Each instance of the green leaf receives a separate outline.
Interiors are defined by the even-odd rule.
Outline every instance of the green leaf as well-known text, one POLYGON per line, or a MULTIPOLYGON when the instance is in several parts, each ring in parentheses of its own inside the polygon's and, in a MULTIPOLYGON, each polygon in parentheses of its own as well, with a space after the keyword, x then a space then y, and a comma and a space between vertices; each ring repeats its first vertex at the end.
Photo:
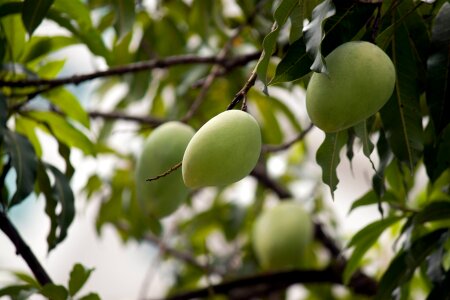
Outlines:
POLYGON ((322 181, 327 184, 330 188, 331 194, 334 199, 334 192, 336 188, 339 181, 337 177, 336 169, 339 164, 340 160, 340 151, 347 141, 347 131, 341 131, 334 133, 327 133, 324 140, 321 145, 317 151, 316 156, 316 160, 322 169, 322 181))
POLYGON ((26 39, 26 32, 23 24, 21 19, 19 15, 10 15, 0 19, 0 24, 1 34, 2 40, 6 40, 5 46, 5 57, 4 61, 15 62, 19 59, 24 47, 26 39))
MULTIPOLYGON (((367 128, 367 120, 365 120, 360 123, 354 126, 354 130, 356 135, 360 140, 362 144, 363 148, 363 152, 365 156, 371 160, 370 158, 371 153, 373 152, 374 146, 370 139, 367 128)), ((372 160, 372 164, 373 166, 373 164, 372 160)))
POLYGON ((97 295, 99 294, 94 293, 90 293, 78 299, 79 300, 101 300, 101 298, 97 295))
POLYGON ((386 229, 402 219, 402 217, 389 217, 372 223, 368 225, 356 233, 352 238, 347 246, 347 248, 355 247, 350 257, 344 270, 343 277, 344 283, 347 284, 358 267, 360 262, 364 255, 372 246, 379 238, 380 236, 386 229))
POLYGON ((82 106, 79 100, 68 90, 64 88, 57 88, 59 89, 54 89, 49 92, 45 93, 43 96, 56 106, 66 115, 72 119, 78 122, 87 128, 91 127, 90 126, 90 120, 88 114, 82 106))
MULTIPOLYGON (((8 109, 7 100, 5 96, 1 93, 0 94, 0 128, 6 128, 6 123, 8 119, 8 109)), ((1 138, 0 140, 1 142, 1 138)))
POLYGON ((336 8, 331 0, 325 0, 313 9, 311 22, 304 28, 304 35, 306 42, 306 50, 309 55, 314 58, 313 64, 311 66, 311 70, 320 73, 327 73, 326 64, 321 52, 321 44, 324 37, 323 26, 323 22, 328 18, 332 16, 336 13, 336 8))
POLYGON ((0 289, 0 297, 7 296, 9 296, 11 300, 12 299, 27 299, 32 295, 37 292, 36 288, 30 285, 26 284, 19 284, 17 285, 11 285, 0 289))
POLYGON ((29 141, 22 135, 8 130, 3 130, 5 149, 8 153, 11 159, 12 165, 16 172, 16 191, 11 201, 10 205, 11 207, 21 202, 32 192, 33 192, 37 169, 37 158, 33 147, 29 141))
POLYGON ((44 130, 49 132, 57 138, 57 139, 71 147, 75 147, 83 151, 87 155, 94 154, 94 146, 90 140, 79 130, 75 128, 72 124, 62 117, 61 116, 51 112, 43 112, 32 111, 24 113, 25 116, 34 120, 38 122, 44 130))
POLYGON ((68 292, 64 286, 60 285, 50 284, 46 284, 42 289, 40 292, 41 294, 49 299, 54 300, 67 300, 68 298, 68 292))
POLYGON ((290 32, 289 37, 289 43, 292 43, 291 44, 301 38, 303 34, 303 23, 305 19, 305 1, 298 1, 292 12, 289 17, 291 24, 290 32))
POLYGON ((371 190, 369 191, 361 197, 353 202, 349 211, 349 213, 353 211, 355 209, 359 207, 375 204, 380 200, 374 190, 371 190))
POLYGON ((393 94, 389 100, 380 112, 384 128, 388 135, 389 142, 393 152, 398 159, 407 164, 411 171, 417 162, 423 149, 423 137, 422 122, 419 98, 419 91, 418 72, 414 55, 411 48, 409 36, 407 29, 403 23, 395 32, 390 48, 392 55, 391 55, 397 74, 397 78, 393 94))
POLYGON ((72 190, 66 177, 57 169, 53 166, 46 164, 40 163, 38 170, 38 182, 40 191, 43 193, 46 199, 46 205, 45 210, 50 220, 50 229, 47 239, 49 252, 55 248, 57 244, 64 240, 67 235, 67 231, 75 216, 74 197, 72 190), (53 182, 52 184, 46 170, 52 172, 53 182))
POLYGON ((35 130, 38 124, 32 120, 22 117, 19 115, 15 117, 15 128, 17 132, 25 136, 31 143, 32 144, 35 151, 37 157, 40 158, 42 155, 42 148, 41 146, 35 130))
POLYGON ((34 31, 39 25, 45 17, 54 0, 24 0, 22 15, 22 20, 30 36, 31 36, 34 31))
POLYGON ((74 296, 81 289, 88 279, 93 269, 87 269, 83 266, 81 264, 77 263, 78 264, 75 264, 70 274, 69 284, 68 282, 69 292, 70 296, 74 296))
POLYGON ((436 135, 439 135, 442 131, 450 122, 450 104, 448 100, 450 97, 450 75, 448 71, 450 68, 450 55, 448 55, 450 48, 450 3, 446 2, 441 8, 435 19, 434 25, 432 31, 432 38, 433 52, 429 57, 427 61, 427 84, 426 95, 431 117, 436 131, 436 135))
POLYGON ((33 36, 25 45, 23 52, 20 57, 20 62, 24 63, 28 63, 36 59, 68 46, 75 44, 78 42, 76 38, 64 36, 51 36, 53 37, 46 36, 33 36))
POLYGON ((270 81, 269 85, 284 82, 293 81, 298 79, 311 72, 310 68, 312 61, 307 53, 303 38, 300 38, 291 45, 290 45, 286 54, 278 64, 276 69, 274 78, 270 81))
POLYGON ((119 39, 120 39, 126 34, 132 30, 135 19, 135 2, 126 0, 114 0, 112 4, 116 13, 116 29, 118 33, 119 39))
POLYGON ((438 299, 447 300, 449 299, 450 291, 450 270, 447 270, 447 271, 440 282, 439 283, 434 285, 434 286, 428 295, 426 299, 427 300, 431 300, 438 299))
POLYGON ((424 208, 413 217, 413 222, 416 224, 421 224, 432 221, 443 220, 448 219, 450 215, 450 202, 446 201, 437 201, 431 203, 424 208))
POLYGON ((416 269, 436 247, 436 241, 440 239, 443 235, 447 233, 447 230, 440 229, 424 235, 412 242, 409 248, 399 253, 391 262, 388 268, 383 275, 380 281, 377 294, 374 299, 379 300, 391 299, 394 290, 410 280, 416 269))
POLYGON ((448 153, 450 153, 450 124, 448 124, 446 128, 444 128, 437 140, 432 145, 426 145, 424 153, 424 162, 426 167, 427 173, 431 181, 437 180, 442 173, 450 167, 450 161, 448 153))
POLYGON ((18 14, 22 12, 23 10, 23 3, 19 2, 8 2, 0 4, 0 18, 2 18, 9 15, 18 14))
POLYGON ((267 71, 270 59, 270 58, 275 50, 277 40, 280 30, 286 22, 297 4, 298 0, 282 0, 277 8, 274 13, 274 23, 271 32, 267 34, 263 41, 263 51, 261 56, 258 62, 256 67, 258 78, 267 86, 267 71))

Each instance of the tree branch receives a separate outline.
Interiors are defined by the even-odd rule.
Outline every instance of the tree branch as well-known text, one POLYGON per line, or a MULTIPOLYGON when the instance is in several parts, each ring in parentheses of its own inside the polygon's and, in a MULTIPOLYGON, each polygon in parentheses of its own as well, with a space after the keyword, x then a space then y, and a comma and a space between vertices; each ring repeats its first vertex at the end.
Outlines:
POLYGON ((230 104, 227 108, 227 110, 230 110, 234 108, 247 94, 251 87, 253 87, 256 81, 257 76, 256 72, 256 68, 255 70, 253 70, 249 78, 243 87, 235 96, 233 100, 232 100, 230 104))
POLYGON ((304 139, 304 138, 310 131, 310 130, 315 126, 311 123, 308 127, 301 132, 293 139, 292 140, 280 145, 263 145, 262 147, 262 151, 263 153, 272 152, 277 152, 282 151, 287 149, 297 142, 304 139))
MULTIPOLYGON (((206 298, 212 294, 217 295, 219 294, 226 295, 231 299, 249 299, 253 297, 267 295, 267 292, 284 289, 289 286, 296 283, 324 283, 343 284, 342 277, 342 270, 340 266, 331 265, 326 268, 321 270, 290 270, 271 273, 266 273, 248 277, 240 278, 188 292, 170 296, 165 300, 184 300, 198 298, 206 298)), ((371 282, 362 282, 357 282, 362 286, 354 287, 351 282, 350 286, 356 293, 368 296, 373 296, 376 292, 376 286, 373 286, 371 282)))
POLYGON ((100 118, 108 120, 122 120, 134 122, 141 124, 146 124, 155 127, 167 122, 167 120, 156 118, 149 116, 133 116, 125 113, 119 112, 105 112, 95 111, 91 111, 87 114, 92 118, 100 118))
POLYGON ((13 81, 0 79, 0 87, 40 87, 45 86, 53 88, 64 85, 71 84, 79 84, 83 82, 99 78, 138 72, 146 70, 166 68, 179 65, 196 64, 217 64, 229 68, 245 64, 259 57, 259 52, 257 53, 252 53, 232 58, 213 56, 206 56, 184 55, 169 57, 161 59, 157 59, 130 64, 117 67, 113 67, 107 70, 80 75, 76 75, 53 79, 31 79, 17 80, 13 81))
POLYGON ((51 279, 34 254, 30 248, 23 239, 20 234, 4 212, 0 212, 0 228, 16 247, 16 254, 20 255, 25 261, 28 266, 41 286, 43 286, 49 283, 53 283, 51 279))

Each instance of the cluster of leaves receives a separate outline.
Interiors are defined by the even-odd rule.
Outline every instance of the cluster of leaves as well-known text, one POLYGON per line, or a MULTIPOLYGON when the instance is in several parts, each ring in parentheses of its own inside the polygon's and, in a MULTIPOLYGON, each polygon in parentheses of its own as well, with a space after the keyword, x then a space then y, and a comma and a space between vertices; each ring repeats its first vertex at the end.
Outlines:
MULTIPOLYGON (((136 154, 110 147, 118 119, 141 122, 135 136, 145 136, 156 126, 167 120, 182 120, 197 128, 226 108, 253 71, 244 65, 216 64, 220 72, 213 73, 206 64, 182 64, 131 72, 130 64, 175 56, 225 53, 225 62, 252 53, 262 52, 253 70, 265 87, 263 92, 253 89, 246 96, 249 111, 258 118, 265 144, 283 144, 291 135, 292 131, 301 132, 303 127, 295 112, 277 93, 267 93, 273 88, 291 91, 307 86, 311 71, 326 72, 324 57, 337 46, 350 40, 367 40, 375 43, 391 57, 397 72, 397 82, 392 97, 380 112, 351 129, 327 135, 315 157, 322 170, 322 181, 329 186, 333 195, 339 182, 336 171, 343 147, 350 162, 358 143, 374 167, 373 189, 353 203, 352 211, 362 206, 377 205, 384 217, 367 226, 353 236, 347 247, 353 251, 339 279, 348 286, 363 264, 365 255, 377 242, 383 232, 400 227, 397 237, 402 243, 386 271, 381 271, 377 299, 388 299, 392 294, 406 300, 413 289, 412 280, 421 281, 430 300, 449 294, 450 271, 448 214, 450 210, 450 128, 449 79, 450 3, 444 0, 430 1, 397 0, 381 1, 302 1, 297 0, 265 1, 245 0, 234 3, 239 13, 225 13, 224 1, 157 1, 157 6, 149 10, 143 3, 124 0, 64 0, 22 1, 0 0, 0 116, 1 186, 0 213, 6 216, 9 210, 34 193, 45 198, 45 211, 52 223, 47 240, 49 252, 65 239, 75 215, 75 197, 69 183, 76 170, 70 160, 75 147, 86 156, 112 156, 119 162, 109 174, 91 174, 83 190, 86 197, 101 202, 96 224, 99 232, 105 224, 112 224, 124 240, 169 240, 171 247, 189 252, 190 260, 208 256, 208 266, 186 263, 177 268, 171 294, 195 288, 213 272, 224 280, 260 272, 249 241, 249 235, 254 219, 273 196, 268 190, 272 189, 279 198, 296 196, 295 190, 282 193, 275 185, 289 186, 306 177, 302 173, 306 144, 289 147, 287 172, 274 182, 264 168, 273 155, 265 151, 254 175, 257 181, 251 205, 243 205, 228 196, 228 188, 210 189, 211 205, 199 212, 192 208, 199 198, 194 192, 185 208, 189 217, 180 216, 175 225, 177 235, 165 229, 165 223, 144 216, 136 200, 134 170, 136 154), (103 99, 119 84, 127 90, 106 114, 88 110, 65 85, 52 80, 64 69, 65 61, 52 56, 53 52, 79 44, 84 46, 111 69, 120 69, 123 77, 103 77, 96 90, 96 98, 103 99), (55 140, 65 166, 59 167, 46 160, 40 132, 55 140), (45 36, 35 32, 43 20, 55 23, 67 31, 67 35, 45 36), (145 103, 144 111, 151 119, 123 117, 138 103, 145 103), (413 194, 420 168, 426 168, 427 185, 421 193, 413 194), (219 251, 207 241, 218 237, 224 246, 219 251), (94 117, 104 117, 93 130, 90 119, 94 117), (10 176, 15 176, 15 185, 5 184, 10 176), (370 160, 376 150, 378 163, 370 160)), ((36 281, 20 273, 18 279, 26 284, 4 288, 0 294, 18 298, 35 292, 58 300, 73 297, 85 282, 91 271, 75 265, 67 288, 36 281)), ((333 263, 333 253, 324 261, 318 253, 326 243, 318 243, 311 248, 307 268, 318 269, 333 263)), ((312 297, 355 298, 354 294, 336 296, 330 285, 305 284, 312 297)), ((323 213, 324 207, 319 191, 315 190, 304 201, 311 200, 312 211, 323 213)), ((66 84, 79 83, 75 77, 67 79, 66 84)), ((91 294, 80 299, 96 299, 97 295, 91 294)))

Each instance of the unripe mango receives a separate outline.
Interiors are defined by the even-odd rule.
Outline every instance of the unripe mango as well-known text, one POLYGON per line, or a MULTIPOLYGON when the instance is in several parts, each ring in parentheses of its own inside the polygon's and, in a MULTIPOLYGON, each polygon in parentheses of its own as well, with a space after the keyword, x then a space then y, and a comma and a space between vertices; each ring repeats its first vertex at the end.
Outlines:
POLYGON ((195 131, 187 125, 175 121, 163 124, 153 131, 145 141, 143 149, 137 164, 136 177, 136 188, 138 200, 147 211, 148 213, 157 218, 161 218, 170 214, 176 210, 187 198, 189 190, 184 185, 182 178, 181 170, 179 169, 171 173, 166 176, 153 181, 147 181, 145 180, 162 174, 178 163, 182 161, 183 155, 186 148, 195 131))
POLYGON ((184 183, 189 187, 194 188, 209 186, 220 186, 229 184, 238 181, 248 175, 255 166, 260 155, 261 147, 261 134, 259 126, 256 120, 248 113, 238 110, 230 110, 221 113, 210 120, 201 127, 189 143, 183 158, 182 171, 184 183))
POLYGON ((309 117, 316 126, 327 132, 334 132, 346 129, 364 120, 377 112, 388 100, 392 94, 395 84, 395 69, 393 63, 383 50, 370 42, 354 41, 342 44, 331 52, 325 59, 329 74, 314 73, 308 85, 306 96, 306 106, 309 117))
POLYGON ((300 204, 290 201, 283 201, 274 207, 264 211, 258 216, 253 227, 252 234, 252 244, 257 258, 262 268, 269 270, 296 268, 300 267, 304 258, 306 250, 311 244, 313 236, 313 225, 309 215, 300 204))

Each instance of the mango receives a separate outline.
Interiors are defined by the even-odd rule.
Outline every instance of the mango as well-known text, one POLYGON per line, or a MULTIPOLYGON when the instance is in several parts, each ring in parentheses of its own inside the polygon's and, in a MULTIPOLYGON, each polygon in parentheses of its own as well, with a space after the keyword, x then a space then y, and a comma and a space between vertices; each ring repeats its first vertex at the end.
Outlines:
POLYGON ((308 213, 303 209, 302 205, 293 201, 284 201, 273 207, 262 212, 257 218, 252 229, 252 245, 256 256, 262 268, 268 270, 275 270, 295 268, 299 268, 305 256, 306 249, 312 244, 313 234, 313 224, 308 213))
POLYGON ((184 151, 195 132, 190 126, 174 121, 163 124, 155 129, 144 142, 143 149, 138 160, 136 172, 136 186, 137 198, 147 213, 156 218, 162 218, 174 212, 187 198, 189 191, 184 184, 182 179, 181 168, 175 171, 166 176, 153 181, 147 181, 145 180, 162 174, 178 163, 182 161, 184 151))
POLYGON ((395 68, 388 55, 381 49, 372 43, 361 41, 354 41, 342 44, 332 51, 325 59, 329 74, 317 73, 313 74, 308 85, 306 95, 306 104, 307 112, 312 122, 325 132, 336 132, 349 128, 366 119, 379 111, 392 95, 396 81, 395 68))
POLYGON ((260 128, 256 120, 248 113, 238 110, 230 110, 221 113, 211 119, 200 128, 189 143, 183 156, 182 171, 184 183, 191 188, 196 188, 208 186, 224 186, 239 181, 250 173, 257 163, 261 150, 261 133, 260 128))

